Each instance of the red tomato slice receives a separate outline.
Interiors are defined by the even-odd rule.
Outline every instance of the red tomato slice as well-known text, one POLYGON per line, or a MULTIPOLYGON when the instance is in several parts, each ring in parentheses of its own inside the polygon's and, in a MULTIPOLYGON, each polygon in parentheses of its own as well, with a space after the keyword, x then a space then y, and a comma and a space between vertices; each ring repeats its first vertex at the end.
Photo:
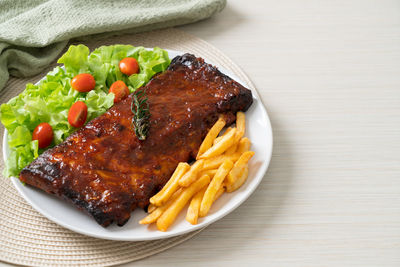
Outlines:
POLYGON ((78 101, 74 103, 69 110, 68 115, 68 121, 70 125, 77 128, 83 126, 86 121, 87 117, 87 107, 85 103, 81 101, 78 101))
POLYGON ((139 65, 136 59, 131 57, 126 57, 120 61, 119 66, 121 72, 129 76, 136 73, 139 73, 139 65))
POLYGON ((38 144, 39 148, 44 148, 48 147, 51 143, 53 139, 53 131, 51 126, 47 123, 39 123, 41 124, 37 125, 33 132, 32 136, 32 140, 38 140, 38 144))
POLYGON ((96 83, 94 77, 90 74, 86 73, 82 73, 77 75, 72 79, 71 84, 72 88, 80 92, 88 92, 94 89, 96 83))
POLYGON ((123 99, 128 96, 130 92, 128 88, 124 82, 120 80, 118 80, 112 84, 109 90, 109 93, 113 93, 115 95, 114 99, 114 103, 118 103, 119 102, 123 99))

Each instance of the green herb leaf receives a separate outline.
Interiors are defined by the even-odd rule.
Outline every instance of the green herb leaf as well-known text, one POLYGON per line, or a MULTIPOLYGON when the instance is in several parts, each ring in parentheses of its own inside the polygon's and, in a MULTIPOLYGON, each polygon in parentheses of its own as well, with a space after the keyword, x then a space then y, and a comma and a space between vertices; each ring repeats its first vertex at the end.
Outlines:
POLYGON ((147 103, 148 98, 146 97, 146 93, 145 89, 141 89, 141 90, 136 91, 134 95, 132 100, 131 109, 134 115, 132 119, 132 124, 134 128, 135 133, 139 140, 144 140, 146 139, 149 128, 149 121, 150 115, 148 101, 147 103))

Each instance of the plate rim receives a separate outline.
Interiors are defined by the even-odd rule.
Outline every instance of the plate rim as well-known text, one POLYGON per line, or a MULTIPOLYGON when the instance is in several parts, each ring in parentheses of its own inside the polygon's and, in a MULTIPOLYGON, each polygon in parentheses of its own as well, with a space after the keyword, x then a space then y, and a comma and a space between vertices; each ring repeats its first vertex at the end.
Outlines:
MULTIPOLYGON (((268 127, 267 128, 269 138, 267 142, 270 146, 269 153, 267 153, 267 158, 262 163, 258 172, 260 173, 260 177, 253 186, 247 189, 245 195, 237 201, 228 209, 224 210, 220 209, 217 216, 212 220, 193 225, 190 228, 175 232, 162 232, 156 231, 160 233, 158 236, 152 236, 145 238, 141 237, 137 238, 130 236, 126 238, 107 236, 90 232, 83 231, 79 228, 64 222, 54 217, 39 205, 38 205, 27 196, 23 189, 24 186, 17 177, 9 177, 19 194, 37 211, 46 218, 59 225, 74 232, 93 237, 107 240, 126 241, 146 241, 163 239, 183 235, 197 230, 202 229, 215 222, 218 221, 238 208, 242 204, 252 195, 263 179, 268 169, 272 157, 273 147, 273 134, 272 127, 268 112, 260 98, 257 89, 248 85, 233 73, 219 64, 216 64, 212 61, 200 55, 207 63, 217 67, 221 72, 227 75, 236 81, 250 89, 253 95, 253 99, 257 100, 261 106, 261 110, 264 114, 266 120, 264 121, 268 127)), ((7 150, 8 146, 7 139, 8 133, 7 129, 4 129, 3 138, 3 160, 6 161, 7 157, 7 150)), ((185 52, 169 49, 164 49, 169 53, 171 52, 175 54, 184 54, 185 52)), ((94 219, 89 216, 86 217, 89 219, 94 219)), ((9 178, 3 177, 4 180, 9 178)))

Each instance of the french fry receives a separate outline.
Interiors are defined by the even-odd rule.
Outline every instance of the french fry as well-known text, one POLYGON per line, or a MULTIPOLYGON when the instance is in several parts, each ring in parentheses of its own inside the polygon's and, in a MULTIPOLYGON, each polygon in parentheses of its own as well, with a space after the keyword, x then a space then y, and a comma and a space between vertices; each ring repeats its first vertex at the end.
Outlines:
POLYGON ((209 170, 205 170, 200 173, 200 177, 201 176, 205 174, 208 174, 206 175, 210 176, 211 180, 213 178, 217 171, 217 169, 207 169, 209 170))
POLYGON ((238 142, 235 142, 232 146, 227 149, 224 154, 227 155, 231 155, 235 153, 238 147, 238 142))
MULTIPOLYGON (((202 199, 207 188, 208 187, 204 187, 201 191, 197 192, 195 196, 192 199, 189 206, 186 217, 186 220, 193 225, 197 224, 198 219, 199 215, 199 211, 202 199)), ((225 191, 225 186, 221 185, 214 198, 214 203, 225 191)))
POLYGON ((237 112, 236 117, 237 117, 236 120, 236 125, 237 131, 241 133, 242 135, 243 136, 245 132, 245 114, 242 112, 237 112))
POLYGON ((255 152, 251 151, 247 151, 245 152, 240 156, 238 160, 235 164, 235 166, 238 166, 247 164, 248 161, 254 156, 255 152))
POLYGON ((215 145, 211 147, 198 158, 203 159, 214 157, 222 154, 223 153, 234 143, 235 139, 236 129, 233 128, 233 130, 229 131, 229 133, 222 138, 220 142, 219 142, 215 145))
POLYGON ((192 197, 195 194, 208 184, 210 183, 210 177, 207 175, 203 175, 202 177, 183 190, 183 191, 178 197, 168 208, 157 220, 157 226, 158 230, 162 231, 166 231, 169 227, 175 220, 180 211, 184 208, 187 203, 192 197))
POLYGON ((191 166, 189 171, 184 174, 179 180, 179 185, 183 187, 187 187, 194 182, 197 178, 199 173, 202 169, 203 167, 204 161, 205 160, 202 159, 198 160, 191 166))
POLYGON ((151 213, 141 220, 138 222, 141 224, 148 224, 156 222, 157 220, 169 206, 171 206, 177 198, 181 195, 182 191, 181 187, 180 189, 178 189, 166 203, 162 206, 158 207, 151 213))
POLYGON ((248 166, 246 165, 239 178, 235 180, 233 184, 227 184, 226 187, 226 191, 229 193, 234 191, 241 187, 245 182, 247 180, 248 174, 248 166))
POLYGON ((208 186, 201 203, 200 209, 199 216, 202 217, 206 216, 209 211, 217 193, 224 179, 234 165, 232 161, 228 159, 226 159, 222 165, 218 168, 217 172, 211 182, 208 186))
POLYGON ((157 221, 157 219, 161 216, 163 212, 166 208, 167 207, 158 207, 151 213, 141 220, 140 219, 139 224, 150 224, 157 221))
POLYGON ((197 224, 200 206, 202 200, 207 187, 204 187, 204 188, 195 194, 190 203, 187 211, 186 220, 190 223, 194 225, 197 224))
POLYGON ((208 159, 207 158, 204 162, 203 169, 202 169, 203 171, 212 169, 216 169, 227 159, 229 159, 234 162, 238 160, 241 154, 242 153, 233 153, 235 154, 227 155, 221 155, 208 159))
POLYGON ((228 185, 232 185, 240 176, 243 171, 244 168, 248 166, 247 165, 248 162, 254 154, 254 152, 252 151, 247 151, 246 153, 245 151, 235 163, 233 167, 230 171, 226 178, 226 184, 228 185))
MULTIPOLYGON (((237 112, 236 127, 235 141, 233 145, 226 150, 225 154, 232 154, 236 152, 238 147, 238 143, 241 139, 245 132, 245 114, 242 112, 237 112)), ((216 137, 213 144, 215 145, 222 140, 223 137, 229 133, 233 128, 229 127, 222 136, 216 137)))
POLYGON ((153 204, 149 204, 148 209, 147 207, 147 212, 150 213, 151 213, 158 207, 153 204))
POLYGON ((243 136, 245 132, 245 114, 242 112, 237 112, 236 119, 236 131, 237 129, 235 136, 235 143, 239 142, 239 141, 243 136))
POLYGON ((217 121, 212 127, 209 131, 205 138, 200 146, 196 159, 199 159, 199 156, 209 149, 212 146, 213 142, 225 125, 226 123, 225 119, 221 116, 217 121))
POLYGON ((237 149, 236 153, 237 152, 239 152, 241 154, 245 152, 250 150, 251 143, 249 139, 246 137, 242 138, 241 137, 241 141, 240 139, 237 149))
POLYGON ((214 145, 216 144, 226 135, 233 129, 232 127, 228 127, 222 135, 215 138, 213 144, 214 145))
POLYGON ((155 204, 153 205, 159 206, 163 205, 179 187, 178 183, 181 178, 187 171, 190 167, 190 165, 185 162, 186 163, 180 162, 182 163, 179 163, 173 174, 165 186, 155 195, 151 198, 150 199, 150 203, 155 204))
POLYGON ((214 203, 218 198, 219 200, 219 198, 225 191, 225 186, 226 185, 222 184, 216 194, 214 198, 214 203))

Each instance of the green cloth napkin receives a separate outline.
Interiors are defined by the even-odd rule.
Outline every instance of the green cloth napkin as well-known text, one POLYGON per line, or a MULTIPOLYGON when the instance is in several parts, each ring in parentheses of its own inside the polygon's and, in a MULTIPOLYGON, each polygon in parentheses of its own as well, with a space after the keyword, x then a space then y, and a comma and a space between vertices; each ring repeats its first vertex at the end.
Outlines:
POLYGON ((106 33, 113 33, 122 31, 137 32, 156 29, 194 22, 206 18, 223 9, 227 0, 85 0, 32 0, 28 1, 12 0, 1 0, 0 5, 0 91, 8 80, 10 74, 17 77, 27 77, 38 73, 42 70, 59 55, 70 39, 82 36, 106 33))

